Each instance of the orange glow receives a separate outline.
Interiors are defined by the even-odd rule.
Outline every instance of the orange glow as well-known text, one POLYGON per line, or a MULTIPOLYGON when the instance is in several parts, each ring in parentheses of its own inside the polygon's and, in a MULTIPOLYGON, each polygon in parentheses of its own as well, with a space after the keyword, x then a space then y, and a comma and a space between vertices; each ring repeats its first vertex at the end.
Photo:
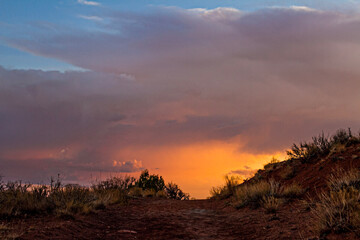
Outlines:
MULTIPOLYGON (((171 181, 176 183, 185 191, 190 193, 192 197, 199 198, 205 198, 209 196, 209 190, 214 186, 222 185, 225 175, 235 170, 242 170, 246 169, 255 171, 260 168, 266 163, 268 163, 273 156, 279 158, 280 154, 276 152, 272 154, 256 154, 241 153, 239 150, 239 145, 234 143, 212 142, 208 142, 194 145, 152 148, 130 149, 124 150, 127 152, 136 152, 137 158, 142 160, 144 167, 149 169, 151 173, 161 174, 167 182, 171 181)), ((122 150, 122 155, 125 153, 122 150)))

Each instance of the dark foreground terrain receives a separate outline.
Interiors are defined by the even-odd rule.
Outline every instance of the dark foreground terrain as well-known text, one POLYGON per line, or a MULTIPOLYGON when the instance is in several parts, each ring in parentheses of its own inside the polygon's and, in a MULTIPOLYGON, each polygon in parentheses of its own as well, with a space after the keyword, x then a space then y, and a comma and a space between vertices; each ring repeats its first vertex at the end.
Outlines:
POLYGON ((112 206, 107 209, 85 216, 78 216, 74 219, 62 219, 51 217, 33 217, 23 220, 13 220, 8 226, 14 234, 8 235, 22 239, 159 239, 256 239, 316 239, 314 233, 311 232, 308 220, 308 211, 302 207, 300 203, 293 203, 285 206, 276 214, 267 214, 261 209, 242 209, 238 211, 227 205, 225 201, 205 200, 178 201, 173 200, 143 199, 139 200, 131 200, 127 206, 112 206))

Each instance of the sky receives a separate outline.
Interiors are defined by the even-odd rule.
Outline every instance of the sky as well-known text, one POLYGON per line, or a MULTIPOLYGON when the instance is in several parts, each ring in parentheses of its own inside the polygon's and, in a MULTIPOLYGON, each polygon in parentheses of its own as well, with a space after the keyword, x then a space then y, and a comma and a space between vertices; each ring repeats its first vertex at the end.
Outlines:
POLYGON ((330 134, 337 129, 351 127, 355 132, 359 130, 360 110, 360 77, 360 8, 360 1, 258 1, 254 0, 190 1, 144 1, 89 1, 83 0, 39 1, 0 0, 0 175, 7 180, 21 180, 36 183, 48 183, 51 176, 61 175, 64 182, 86 183, 111 176, 138 175, 143 169, 164 176, 165 180, 178 183, 182 189, 198 199, 208 196, 210 188, 221 184, 226 174, 236 174, 246 179, 274 156, 283 159, 285 150, 295 142, 307 140, 323 131, 330 134))

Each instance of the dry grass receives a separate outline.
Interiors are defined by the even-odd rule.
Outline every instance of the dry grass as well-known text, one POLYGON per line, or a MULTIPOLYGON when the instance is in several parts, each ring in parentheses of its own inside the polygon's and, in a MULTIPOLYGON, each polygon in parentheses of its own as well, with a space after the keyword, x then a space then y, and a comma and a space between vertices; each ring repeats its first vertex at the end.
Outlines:
POLYGON ((342 153, 346 151, 346 146, 345 144, 337 143, 333 145, 330 149, 329 157, 330 156, 334 154, 342 153))
POLYGON ((20 182, 16 182, 2 183, 0 187, 0 217, 12 217, 16 216, 54 213, 59 216, 71 216, 77 214, 87 214, 96 209, 100 209, 99 206, 105 206, 117 203, 126 203, 125 189, 121 189, 118 185, 109 186, 111 185, 104 186, 103 182, 90 188, 77 185, 69 185, 61 186, 59 180, 55 185, 47 186, 46 185, 35 187, 28 184, 23 184, 20 182))
POLYGON ((239 186, 236 190, 234 195, 235 201, 235 206, 238 207, 243 207, 249 205, 256 207, 258 207, 261 205, 261 201, 266 197, 271 196, 278 196, 280 192, 280 187, 279 183, 274 181, 275 180, 271 180, 269 181, 260 181, 256 183, 250 184, 246 184, 239 186))
POLYGON ((129 196, 136 197, 141 197, 143 196, 143 192, 142 188, 137 187, 133 187, 129 189, 128 194, 129 196))
POLYGON ((224 177, 225 181, 225 186, 213 187, 210 191, 211 198, 218 199, 225 199, 230 197, 234 195, 236 191, 236 189, 241 183, 243 181, 241 177, 237 176, 231 176, 227 175, 224 177))
POLYGON ((353 169, 348 171, 340 170, 330 177, 328 183, 330 190, 329 192, 323 192, 318 195, 318 200, 312 200, 310 206, 311 206, 311 210, 315 220, 315 229, 321 233, 332 231, 341 232, 353 231, 358 235, 360 235, 360 175, 359 170, 353 169))
MULTIPOLYGON (((132 177, 113 177, 104 181, 96 182, 90 187, 86 187, 74 184, 70 184, 63 186, 58 176, 57 181, 51 179, 50 185, 33 186, 30 184, 24 184, 20 182, 10 182, 6 183, 2 182, 0 176, 0 217, 7 218, 18 216, 41 214, 54 214, 62 217, 71 218, 77 214, 88 214, 96 210, 103 209, 112 204, 122 204, 126 203, 129 196, 146 197, 152 197, 171 198, 161 176, 155 175, 150 175, 146 169, 142 174, 142 182, 132 177), (157 190, 152 186, 155 186, 157 190)), ((176 190, 176 199, 185 200, 189 199, 189 195, 182 192, 178 185, 172 183, 173 190, 176 190)))
POLYGON ((168 198, 168 196, 165 190, 161 190, 157 192, 156 195, 157 198, 168 198))
POLYGON ((153 189, 146 189, 144 190, 143 191, 143 195, 141 196, 146 197, 155 197, 156 195, 156 191, 153 189))
POLYGON ((264 170, 268 172, 268 171, 272 171, 278 168, 280 161, 281 160, 279 160, 274 157, 270 160, 270 162, 264 165, 264 170))
POLYGON ((21 236, 25 233, 19 232, 14 232, 10 233, 5 236, 4 235, 4 240, 16 240, 21 238, 21 236))
POLYGON ((21 237, 24 233, 25 232, 21 230, 23 229, 15 229, 11 227, 6 224, 2 223, 4 224, 0 224, 0 239, 9 240, 11 240, 20 239, 21 237))
POLYGON ((265 209, 267 213, 276 213, 281 205, 282 203, 283 205, 284 200, 280 198, 276 198, 275 196, 264 196, 261 202, 261 206, 265 209))
POLYGON ((312 208, 312 213, 315 218, 315 227, 317 231, 322 232, 327 232, 333 230, 336 232, 355 231, 359 231, 360 225, 360 191, 356 189, 352 188, 347 189, 343 189, 338 191, 333 191, 329 193, 321 193, 319 196, 319 201, 315 203, 315 207, 312 208))
POLYGON ((294 184, 282 187, 279 182, 272 180, 267 181, 259 181, 255 183, 249 184, 244 184, 238 187, 234 196, 235 202, 234 206, 238 208, 246 206, 258 207, 262 206, 269 212, 275 212, 282 203, 287 199, 296 198, 301 196, 305 192, 298 184, 294 184))
POLYGON ((287 164, 282 170, 279 175, 280 175, 281 178, 287 180, 293 178, 295 175, 295 168, 289 164, 287 164))
POLYGON ((286 186, 282 188, 281 195, 282 197, 292 199, 290 198, 295 198, 299 197, 303 195, 305 191, 299 184, 293 184, 286 186))
POLYGON ((339 169, 335 174, 331 175, 328 181, 328 185, 331 190, 336 191, 337 191, 351 187, 355 188, 360 189, 360 172, 356 169, 352 169, 348 171, 342 170, 344 169, 339 169))

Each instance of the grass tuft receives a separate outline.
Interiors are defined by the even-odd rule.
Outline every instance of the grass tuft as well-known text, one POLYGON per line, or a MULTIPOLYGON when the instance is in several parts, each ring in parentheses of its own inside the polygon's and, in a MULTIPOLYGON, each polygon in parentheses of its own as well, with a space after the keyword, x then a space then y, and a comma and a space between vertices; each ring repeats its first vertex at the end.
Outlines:
POLYGON ((223 178, 225 178, 225 185, 211 188, 210 192, 211 198, 218 199, 225 199, 230 197, 234 195, 236 191, 236 188, 241 184, 242 180, 243 179, 238 176, 231 176, 227 175, 223 178))
POLYGON ((284 200, 280 198, 278 198, 274 196, 264 196, 261 201, 261 203, 260 205, 265 209, 267 213, 276 213, 281 205, 282 203, 283 205, 284 200))
POLYGON ((323 192, 318 195, 317 199, 311 201, 309 205, 315 220, 315 229, 321 233, 326 233, 332 231, 337 233, 353 231, 358 235, 360 235, 360 175, 359 170, 353 169, 348 171, 340 170, 331 176, 328 182, 329 192, 323 192))

